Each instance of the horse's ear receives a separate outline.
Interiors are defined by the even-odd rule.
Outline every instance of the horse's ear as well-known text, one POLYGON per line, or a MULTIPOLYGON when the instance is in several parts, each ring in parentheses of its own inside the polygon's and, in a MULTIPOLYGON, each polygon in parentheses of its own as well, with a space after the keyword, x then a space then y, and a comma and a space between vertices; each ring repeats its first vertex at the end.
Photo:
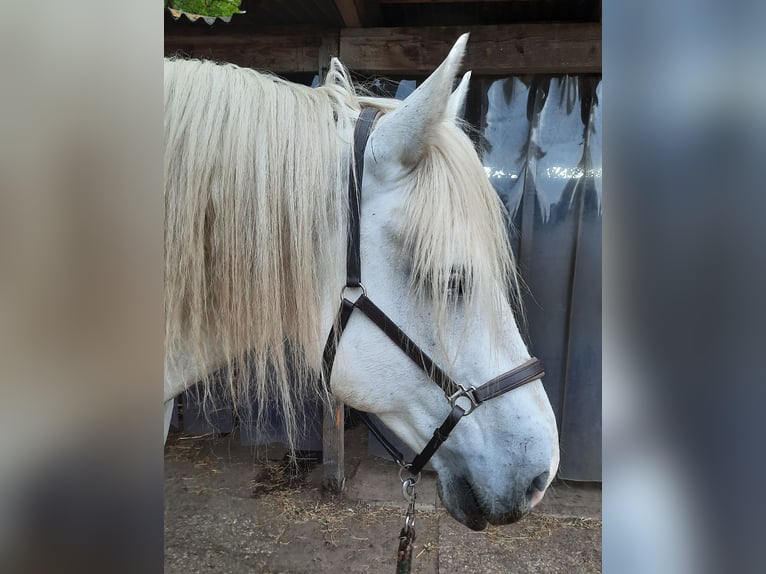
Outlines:
POLYGON ((406 165, 411 165, 418 161, 426 147, 431 127, 444 119, 451 108, 450 97, 454 80, 457 74, 463 58, 469 34, 464 34, 459 38, 442 64, 411 94, 405 99, 401 106, 381 119, 378 128, 373 132, 372 143, 378 162, 383 158, 396 160, 406 165))
POLYGON ((457 119, 460 117, 469 87, 471 75, 471 71, 466 72, 461 81, 455 90, 450 96, 445 117, 453 119, 457 119))

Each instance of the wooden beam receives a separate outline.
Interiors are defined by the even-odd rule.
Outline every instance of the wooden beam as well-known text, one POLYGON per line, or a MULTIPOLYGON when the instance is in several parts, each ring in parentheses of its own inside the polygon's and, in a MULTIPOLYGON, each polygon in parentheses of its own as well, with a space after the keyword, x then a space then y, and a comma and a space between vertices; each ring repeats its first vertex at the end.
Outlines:
POLYGON ((384 74, 429 74, 440 64, 457 38, 464 32, 471 32, 463 67, 477 75, 500 75, 540 73, 601 73, 601 27, 600 23, 568 24, 528 24, 462 27, 385 28, 345 29, 340 32, 340 60, 352 70, 384 74))
POLYGON ((327 53, 339 55, 338 31, 299 31, 271 29, 263 32, 243 34, 205 33, 164 35, 164 51, 166 56, 180 55, 229 62, 256 69, 271 71, 277 73, 319 72, 320 60, 325 61, 327 53))
POLYGON ((507 3, 516 2, 539 2, 539 0, 378 0, 380 4, 420 4, 443 3, 452 3, 456 4, 460 3, 467 4, 494 3, 501 2, 507 3))
POLYGON ((356 28, 364 26, 376 26, 380 21, 379 0, 334 0, 336 7, 342 18, 345 27, 356 28))
POLYGON ((362 27, 362 22, 358 8, 354 0, 335 0, 335 5, 342 18, 345 27, 362 27))
POLYGON ((581 24, 527 24, 465 27, 369 28, 297 31, 271 28, 254 33, 243 34, 199 32, 192 34, 171 34, 165 36, 165 56, 181 55, 232 62, 244 66, 277 73, 318 72, 323 61, 326 65, 328 55, 337 56, 353 71, 393 75, 399 74, 428 75, 440 64, 459 35, 467 31, 471 33, 463 68, 484 75, 504 75, 540 73, 601 73, 601 25, 597 23, 581 24))

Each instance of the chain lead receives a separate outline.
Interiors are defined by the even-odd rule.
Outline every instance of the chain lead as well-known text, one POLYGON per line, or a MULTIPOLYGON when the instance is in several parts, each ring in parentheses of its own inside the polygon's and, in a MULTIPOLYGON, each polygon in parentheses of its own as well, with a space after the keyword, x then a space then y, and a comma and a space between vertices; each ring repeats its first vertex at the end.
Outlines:
POLYGON ((404 479, 402 486, 403 495, 408 504, 407 510, 404 519, 404 523, 399 538, 399 546, 397 554, 397 574, 407 574, 411 571, 413 546, 415 538, 415 514, 416 494, 415 487, 419 476, 416 477, 404 479))
POLYGON ((415 523, 415 506, 417 497, 415 488, 416 486, 416 480, 409 478, 403 481, 402 488, 404 499, 408 501, 408 505, 404 520, 403 533, 408 533, 415 523))

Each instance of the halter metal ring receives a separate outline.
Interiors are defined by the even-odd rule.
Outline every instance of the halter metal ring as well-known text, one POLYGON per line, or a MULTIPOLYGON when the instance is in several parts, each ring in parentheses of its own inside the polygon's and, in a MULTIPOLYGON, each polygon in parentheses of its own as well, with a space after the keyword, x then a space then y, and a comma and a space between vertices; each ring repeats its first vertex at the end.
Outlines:
POLYGON ((455 407, 457 400, 463 397, 467 398, 470 402, 470 406, 462 416, 466 416, 473 412, 479 405, 479 403, 474 394, 476 388, 472 386, 467 389, 462 385, 458 384, 460 390, 447 398, 451 407, 455 407))
MULTIPOLYGON (((366 289, 362 283, 359 283, 358 286, 349 286, 347 285, 343 286, 340 292, 340 299, 342 303, 346 299, 347 299, 346 295, 347 290, 361 290, 361 294, 365 296, 367 295, 366 289)), ((350 298, 349 301, 353 301, 350 298)))
POLYGON ((421 477, 421 473, 418 473, 416 476, 411 473, 409 473, 409 469, 405 466, 401 466, 399 472, 399 477, 403 485, 409 484, 413 487, 418 483, 421 477), (407 478, 404 478, 403 474, 406 470, 411 476, 407 478))

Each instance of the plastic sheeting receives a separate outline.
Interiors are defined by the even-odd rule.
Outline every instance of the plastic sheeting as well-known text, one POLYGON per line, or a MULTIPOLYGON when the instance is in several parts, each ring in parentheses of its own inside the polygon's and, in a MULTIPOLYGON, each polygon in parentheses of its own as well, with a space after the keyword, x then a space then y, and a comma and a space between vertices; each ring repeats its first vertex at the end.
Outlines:
POLYGON ((601 479, 601 129, 601 79, 586 77, 536 77, 527 81, 516 78, 479 81, 482 148, 486 149, 483 159, 491 181, 506 205, 512 220, 511 236, 521 274, 527 286, 525 293, 526 332, 531 351, 542 360, 546 368, 544 383, 556 415, 560 431, 561 460, 559 476, 566 479, 595 481, 601 479))

